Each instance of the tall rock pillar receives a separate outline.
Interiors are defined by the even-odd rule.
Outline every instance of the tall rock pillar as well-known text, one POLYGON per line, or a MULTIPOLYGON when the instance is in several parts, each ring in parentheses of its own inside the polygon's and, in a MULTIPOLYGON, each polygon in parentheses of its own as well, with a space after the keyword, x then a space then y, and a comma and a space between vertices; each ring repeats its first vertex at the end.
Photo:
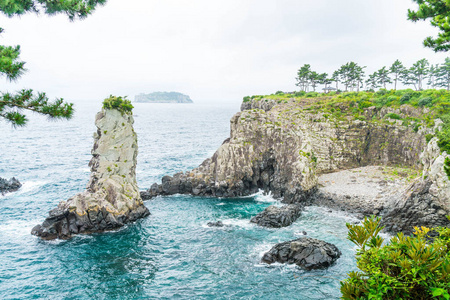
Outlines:
POLYGON ((94 134, 94 145, 92 151, 92 158, 89 164, 91 171, 90 180, 85 191, 59 203, 58 207, 50 211, 49 215, 42 224, 34 227, 31 233, 44 239, 66 239, 75 234, 98 232, 115 229, 150 214, 148 210, 144 205, 140 195, 136 180, 136 169, 138 149, 137 136, 133 128, 134 120, 131 111, 120 111, 116 109, 104 109, 96 115, 95 123, 98 131, 94 134))

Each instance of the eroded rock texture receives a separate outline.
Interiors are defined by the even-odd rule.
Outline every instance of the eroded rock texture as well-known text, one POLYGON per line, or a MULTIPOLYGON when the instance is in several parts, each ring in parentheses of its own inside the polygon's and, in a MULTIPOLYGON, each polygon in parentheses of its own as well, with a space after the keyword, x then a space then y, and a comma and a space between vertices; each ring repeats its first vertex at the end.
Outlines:
POLYGON ((249 222, 255 223, 260 226, 267 227, 277 228, 289 226, 299 218, 301 214, 302 210, 302 206, 298 204, 290 204, 282 207, 278 207, 273 205, 268 207, 262 212, 252 218, 249 222))
MULTIPOLYGON (((435 121, 437 128, 431 128, 407 126, 400 120, 389 119, 389 115, 394 113, 404 118, 415 118, 426 112, 426 108, 415 108, 405 104, 398 108, 364 108, 363 120, 348 116, 344 118, 333 118, 327 113, 315 110, 311 105, 313 100, 283 100, 261 99, 243 103, 240 112, 232 116, 230 138, 226 139, 213 156, 191 171, 163 177, 161 184, 154 184, 141 195, 145 200, 159 195, 188 194, 203 196, 230 197, 251 195, 261 189, 288 204, 307 205, 311 202, 365 215, 377 214, 386 219, 385 223, 387 230, 410 232, 411 225, 439 225, 445 223, 444 214, 450 214, 450 188, 447 177, 442 168, 446 153, 441 154, 435 142, 426 143, 425 135, 439 130, 439 120, 435 121), (368 166, 399 167, 425 171, 424 175, 408 188, 401 184, 395 189, 396 183, 374 179, 368 188, 376 187, 378 194, 364 193, 356 195, 324 190, 319 184, 319 175, 368 166)), ((292 222, 278 222, 285 213, 280 211, 278 216, 264 212, 253 220, 272 220, 259 222, 263 227, 272 224, 288 224, 292 222)))
MULTIPOLYGON (((305 110, 303 106, 309 103, 293 102, 277 104, 275 100, 246 102, 242 107, 243 111, 236 114, 231 120, 231 128, 230 137, 223 143, 212 157, 206 160, 197 168, 189 172, 164 177, 161 184, 155 184, 142 195, 146 199, 159 195, 170 195, 175 193, 223 197, 232 197, 249 195, 261 189, 267 192, 271 191, 275 197, 282 198, 284 203, 300 203, 308 199, 316 191, 318 174, 369 165, 399 165, 413 167, 418 167, 419 156, 426 144, 423 132, 414 132, 411 128, 398 124, 395 120, 389 124, 355 120, 350 118, 346 121, 330 121, 324 114, 305 110)), ((368 121, 374 116, 382 117, 392 111, 384 109, 368 108, 366 112, 368 121)), ((418 113, 408 108, 404 108, 404 114, 418 113)))
POLYGON ((149 211, 143 204, 136 181, 136 166, 138 150, 137 137, 133 127, 134 120, 131 113, 122 113, 116 110, 104 109, 96 115, 95 123, 98 131, 94 134, 94 145, 92 151, 92 158, 89 164, 91 171, 90 180, 85 191, 74 196, 66 201, 60 202, 57 208, 50 211, 49 216, 42 224, 35 226, 31 233, 45 239, 68 238, 75 234, 96 232, 114 229, 149 215, 149 211))
POLYGON ((12 177, 12 178, 8 180, 0 177, 0 194, 4 195, 5 193, 17 191, 22 185, 15 177, 12 177))
POLYGON ((268 252, 262 257, 262 262, 269 264, 276 263, 274 262, 282 263, 295 264, 300 267, 307 270, 320 269, 327 268, 333 264, 341 255, 340 250, 334 245, 317 239, 306 237, 277 244, 268 252))
POLYGON ((450 222, 445 216, 450 214, 450 182, 444 170, 444 161, 447 156, 446 152, 441 153, 437 143, 437 138, 433 138, 428 144, 421 156, 421 160, 424 167, 422 176, 414 181, 399 198, 392 202, 387 212, 382 219, 382 224, 385 225, 387 230, 393 232, 403 232, 410 235, 414 230, 413 226, 425 226, 429 227, 444 226, 449 226, 450 222))

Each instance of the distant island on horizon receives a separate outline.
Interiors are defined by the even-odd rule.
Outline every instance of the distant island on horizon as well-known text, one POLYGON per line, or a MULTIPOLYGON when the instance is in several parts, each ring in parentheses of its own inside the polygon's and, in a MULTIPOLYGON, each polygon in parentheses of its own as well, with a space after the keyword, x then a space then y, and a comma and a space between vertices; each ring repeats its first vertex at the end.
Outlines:
POLYGON ((175 92, 155 92, 147 94, 143 93, 142 93, 135 96, 135 102, 142 103, 193 103, 193 102, 189 96, 181 93, 175 92))

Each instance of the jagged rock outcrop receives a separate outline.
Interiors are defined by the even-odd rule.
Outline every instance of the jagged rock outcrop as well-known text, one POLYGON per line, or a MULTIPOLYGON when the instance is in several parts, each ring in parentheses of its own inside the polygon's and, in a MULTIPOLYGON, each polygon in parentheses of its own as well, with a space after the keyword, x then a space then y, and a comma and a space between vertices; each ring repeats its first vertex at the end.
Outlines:
POLYGON ((92 151, 92 158, 89 164, 91 171, 90 180, 85 191, 65 201, 60 202, 57 208, 53 209, 42 225, 35 226, 31 233, 45 239, 53 239, 57 238, 64 239, 68 238, 75 234, 97 232, 114 229, 149 215, 149 211, 142 202, 136 180, 136 166, 138 150, 136 133, 133 128, 134 121, 131 112, 123 113, 113 109, 104 109, 96 115, 95 123, 98 131, 94 134, 94 145, 92 151))
MULTIPOLYGON (((423 126, 409 126, 407 122, 390 118, 393 114, 403 119, 416 118, 428 112, 428 108, 415 108, 405 104, 399 108, 385 107, 381 108, 373 107, 364 108, 361 116, 344 115, 330 116, 331 111, 316 109, 323 99, 283 100, 263 99, 244 102, 241 107, 242 111, 234 115, 231 120, 230 138, 226 139, 213 156, 191 171, 163 177, 162 184, 154 184, 142 194, 145 200, 159 195, 188 194, 202 196, 233 197, 250 195, 261 189, 288 204, 298 203, 302 205, 314 203, 366 215, 376 214, 386 219, 385 223, 387 230, 410 232, 411 225, 439 225, 445 223, 444 215, 449 214, 450 202, 450 186, 442 167, 446 153, 441 154, 434 140, 427 145, 425 136, 440 128, 438 119, 434 129, 423 126), (389 180, 373 179, 373 186, 378 190, 378 195, 352 195, 326 191, 319 186, 319 175, 367 166, 398 166, 415 170, 425 169, 424 176, 407 189, 403 181, 398 184, 389 180)), ((270 219, 279 219, 284 215, 280 210, 276 218, 274 213, 270 219)), ((262 219, 268 212, 264 212, 253 220, 262 219)), ((341 110, 338 102, 333 109, 341 110)), ((285 222, 274 222, 279 225, 285 222)), ((341 107, 343 111, 349 107, 341 107)))
POLYGON ((15 177, 12 177, 12 178, 8 180, 0 177, 0 194, 4 195, 5 193, 17 191, 22 185, 15 177))
POLYGON ((422 176, 414 181, 406 190, 401 197, 392 202, 387 212, 382 219, 382 223, 389 232, 403 232, 408 235, 414 233, 414 226, 425 226, 429 227, 444 226, 450 226, 450 221, 445 217, 450 214, 450 181, 443 168, 445 159, 448 156, 446 152, 441 153, 435 136, 428 144, 421 156, 421 160, 424 167, 422 176))
POLYGON ((301 214, 303 206, 298 204, 290 204, 282 207, 278 207, 273 205, 267 208, 262 212, 252 218, 249 222, 255 223, 260 226, 272 228, 277 228, 289 226, 299 218, 301 214))
POLYGON ((300 267, 307 270, 320 269, 327 268, 333 264, 341 255, 340 250, 335 245, 316 239, 307 237, 303 237, 298 239, 277 244, 269 251, 263 255, 262 262, 270 264, 277 262, 280 263, 295 264, 300 267))
MULTIPOLYGON (((272 100, 248 101, 242 105, 243 111, 236 114, 231 120, 230 138, 226 139, 213 156, 205 161, 197 168, 189 172, 164 177, 161 185, 155 184, 142 195, 147 199, 159 195, 182 193, 204 196, 233 197, 249 195, 261 189, 267 192, 271 191, 275 197, 282 198, 284 203, 301 203, 314 194, 319 174, 368 165, 399 165, 417 167, 419 156, 426 143, 424 137, 427 132, 414 132, 411 128, 399 124, 394 119, 392 123, 379 123, 348 118, 344 120, 331 120, 325 113, 303 109, 312 103, 293 101, 279 104, 272 100)), ((366 110, 368 121, 374 116, 382 117, 392 111, 385 109, 377 109, 373 107, 366 110)), ((404 108, 404 113, 414 114, 416 111, 404 108)))

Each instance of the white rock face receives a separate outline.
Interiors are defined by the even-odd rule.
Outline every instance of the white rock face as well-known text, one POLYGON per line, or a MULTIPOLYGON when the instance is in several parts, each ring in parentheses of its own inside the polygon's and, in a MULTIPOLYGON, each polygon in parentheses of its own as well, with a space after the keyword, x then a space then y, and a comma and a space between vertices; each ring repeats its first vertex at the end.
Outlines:
POLYGON ((450 182, 447 175, 444 170, 444 162, 446 157, 448 156, 446 152, 440 153, 439 147, 437 143, 438 139, 435 137, 430 140, 421 156, 421 160, 424 166, 422 179, 431 182, 431 185, 429 189, 429 193, 436 198, 436 200, 440 205, 449 209, 450 211, 450 182))
POLYGON ((74 234, 86 232, 95 232, 114 229, 128 223, 149 215, 149 211, 143 204, 136 181, 136 167, 138 150, 137 137, 133 127, 134 120, 131 113, 122 113, 117 110, 104 109, 96 115, 95 123, 98 131, 94 134, 94 145, 92 151, 93 156, 89 164, 91 168, 91 176, 86 190, 65 201, 61 202, 56 209, 52 210, 44 223, 33 228, 32 233, 46 239, 61 238, 67 238, 74 234))

